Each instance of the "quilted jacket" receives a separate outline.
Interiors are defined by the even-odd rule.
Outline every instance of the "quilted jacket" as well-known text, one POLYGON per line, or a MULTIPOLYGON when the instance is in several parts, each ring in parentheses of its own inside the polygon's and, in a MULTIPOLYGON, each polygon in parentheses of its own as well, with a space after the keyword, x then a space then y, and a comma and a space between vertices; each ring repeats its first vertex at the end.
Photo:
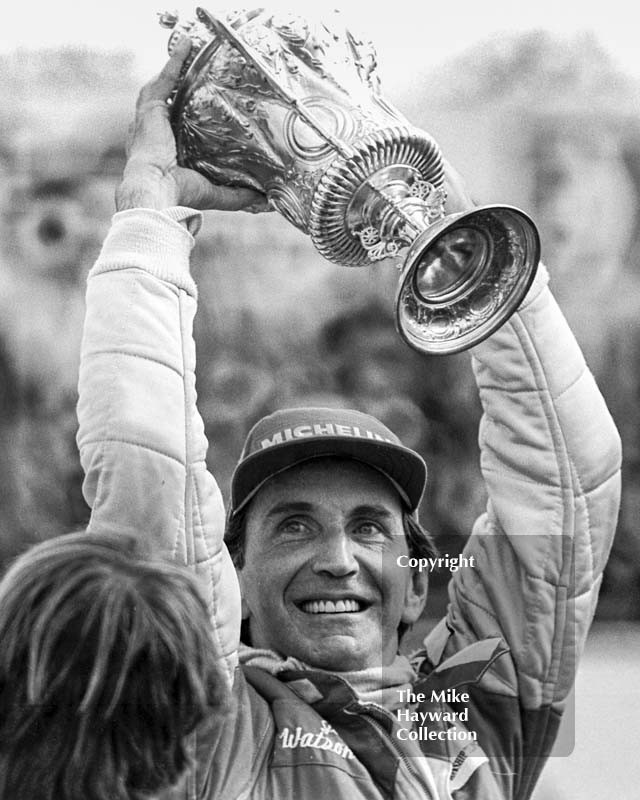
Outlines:
POLYGON ((193 323, 198 294, 188 268, 193 235, 166 212, 133 210, 118 213, 89 279, 79 387, 79 446, 85 475, 84 494, 92 509, 90 529, 129 532, 145 538, 159 555, 190 565, 201 577, 209 603, 222 679, 228 685, 229 709, 211 717, 193 739, 195 766, 170 796, 195 800, 327 800, 406 800, 527 798, 555 739, 595 607, 601 577, 615 528, 619 499, 620 442, 614 425, 577 345, 547 287, 546 271, 542 267, 522 306, 506 325, 471 352, 484 413, 480 430, 481 466, 490 501, 469 537, 464 555, 474 555, 477 568, 460 570, 451 578, 448 614, 427 638, 418 658, 414 689, 425 697, 406 710, 432 714, 434 737, 426 740, 408 738, 407 730, 420 731, 379 705, 363 702, 341 675, 311 670, 286 670, 277 674, 239 664, 240 597, 236 574, 223 542, 225 516, 221 493, 205 462, 207 443, 196 405, 193 323))

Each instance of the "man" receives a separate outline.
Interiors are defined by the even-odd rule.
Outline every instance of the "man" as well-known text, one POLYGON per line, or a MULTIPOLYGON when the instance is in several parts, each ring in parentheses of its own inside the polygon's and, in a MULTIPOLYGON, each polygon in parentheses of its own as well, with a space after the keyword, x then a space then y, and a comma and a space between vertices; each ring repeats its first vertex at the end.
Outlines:
MULTIPOLYGON (((261 203, 255 192, 211 186, 203 177, 177 166, 166 104, 186 52, 182 43, 159 77, 141 92, 128 164, 117 197, 118 214, 89 280, 80 383, 78 442, 86 475, 85 495, 92 508, 90 529, 129 532, 150 540, 157 553, 192 566, 207 587, 216 650, 229 699, 229 710, 213 717, 196 734, 193 767, 184 798, 351 798, 528 798, 554 739, 593 612, 618 509, 620 453, 616 431, 576 345, 548 291, 544 268, 514 318, 472 354, 484 412, 481 434, 483 472, 491 500, 465 548, 465 565, 452 576, 448 616, 433 630, 413 663, 398 654, 399 637, 420 616, 426 600, 428 565, 435 556, 415 517, 426 476, 425 464, 377 420, 357 412, 328 409, 282 410, 258 422, 250 433, 233 479, 230 507, 226 518, 219 490, 205 466, 206 441, 195 403, 195 351, 191 331, 197 296, 187 263, 200 218, 193 208, 238 208, 261 203), (225 519, 232 558, 223 542, 225 519)), ((461 181, 447 168, 449 212, 471 207, 461 181)))

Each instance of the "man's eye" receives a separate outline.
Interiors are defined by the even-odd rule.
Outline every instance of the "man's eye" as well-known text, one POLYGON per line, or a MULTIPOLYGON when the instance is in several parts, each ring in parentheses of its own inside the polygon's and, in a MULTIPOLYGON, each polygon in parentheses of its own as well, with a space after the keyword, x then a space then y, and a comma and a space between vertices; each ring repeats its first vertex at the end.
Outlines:
POLYGON ((385 530, 377 523, 366 521, 355 524, 355 534, 367 538, 374 538, 385 539, 385 530))
POLYGON ((303 520, 297 519, 288 519, 279 524, 279 532, 298 535, 308 534, 309 530, 309 527, 303 520))

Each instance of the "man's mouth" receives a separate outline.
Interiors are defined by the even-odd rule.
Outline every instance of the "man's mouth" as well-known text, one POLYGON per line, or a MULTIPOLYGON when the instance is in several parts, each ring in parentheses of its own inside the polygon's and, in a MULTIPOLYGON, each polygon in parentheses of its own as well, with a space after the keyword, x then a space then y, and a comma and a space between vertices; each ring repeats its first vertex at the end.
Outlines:
POLYGON ((365 610, 368 604, 354 598, 346 598, 338 600, 308 600, 299 604, 299 607, 303 612, 311 614, 327 614, 356 613, 365 610))

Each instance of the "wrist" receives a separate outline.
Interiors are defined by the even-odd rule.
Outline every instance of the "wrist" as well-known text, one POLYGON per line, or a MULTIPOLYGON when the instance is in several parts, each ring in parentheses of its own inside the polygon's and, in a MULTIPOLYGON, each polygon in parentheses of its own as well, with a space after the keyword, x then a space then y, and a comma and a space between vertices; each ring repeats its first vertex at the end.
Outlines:
POLYGON ((199 231, 202 224, 202 214, 200 211, 184 206, 175 205, 161 209, 161 213, 170 219, 180 224, 194 237, 199 231))
POLYGON ((160 211, 165 208, 175 206, 178 202, 176 183, 159 169, 147 164, 141 166, 131 162, 126 165, 122 181, 116 190, 115 197, 116 210, 121 211, 139 208, 148 208, 160 211))

